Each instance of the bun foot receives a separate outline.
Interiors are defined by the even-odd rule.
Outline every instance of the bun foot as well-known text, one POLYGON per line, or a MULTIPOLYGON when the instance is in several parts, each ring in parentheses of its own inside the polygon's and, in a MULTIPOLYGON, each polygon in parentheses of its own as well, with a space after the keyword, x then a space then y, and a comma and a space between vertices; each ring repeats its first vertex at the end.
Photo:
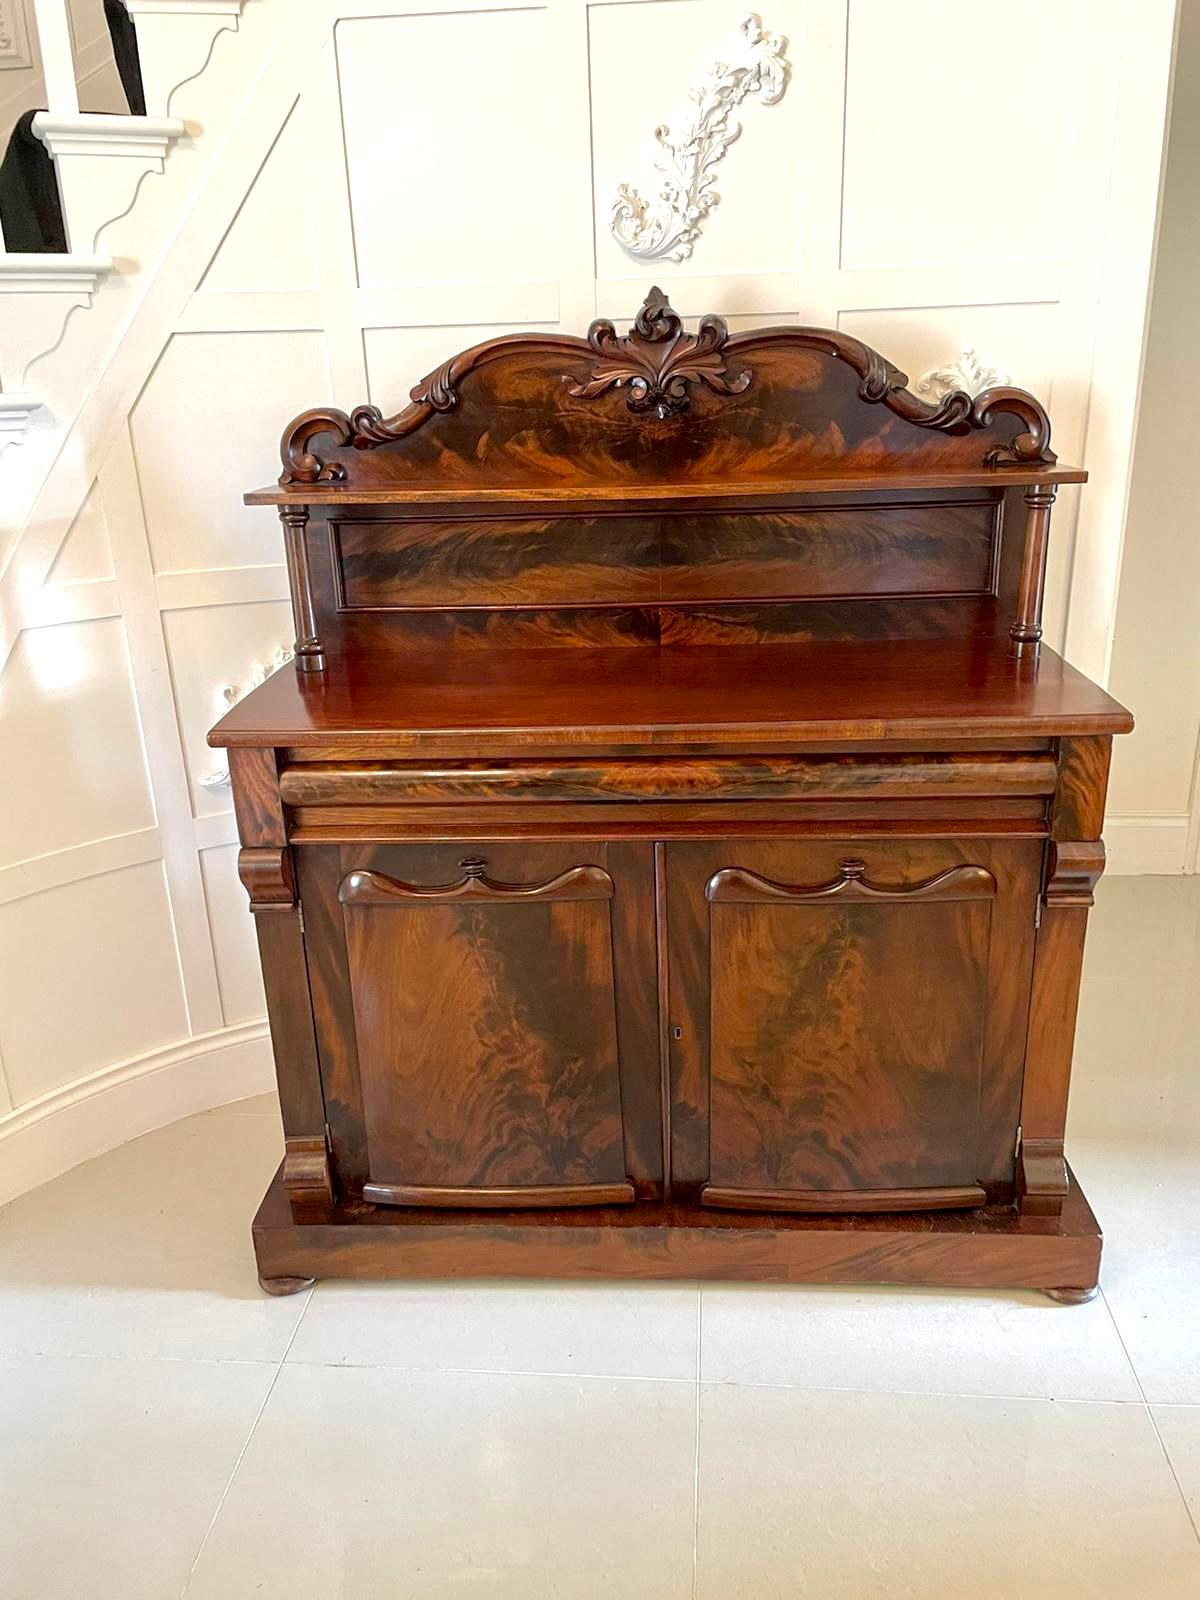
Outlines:
POLYGON ((1056 1303, 1073 1305, 1086 1303, 1095 1298, 1099 1291, 1099 1284, 1086 1288, 1074 1288, 1070 1287, 1054 1288, 1046 1288, 1041 1291, 1045 1296, 1056 1303))
POLYGON ((258 1280, 262 1289, 271 1296, 287 1296, 300 1292, 313 1286, 316 1280, 311 1277, 265 1277, 260 1275, 258 1280))

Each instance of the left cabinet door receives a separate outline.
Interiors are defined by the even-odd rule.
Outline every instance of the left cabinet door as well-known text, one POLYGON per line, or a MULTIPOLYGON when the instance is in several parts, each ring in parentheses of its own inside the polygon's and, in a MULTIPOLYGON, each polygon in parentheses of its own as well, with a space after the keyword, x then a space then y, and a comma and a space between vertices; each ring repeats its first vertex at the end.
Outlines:
POLYGON ((389 1205, 488 1208, 621 1204, 659 1191, 661 1169, 653 920, 653 862, 649 846, 559 843, 328 846, 301 849, 301 893, 333 1156, 343 1188, 369 1202, 389 1205))

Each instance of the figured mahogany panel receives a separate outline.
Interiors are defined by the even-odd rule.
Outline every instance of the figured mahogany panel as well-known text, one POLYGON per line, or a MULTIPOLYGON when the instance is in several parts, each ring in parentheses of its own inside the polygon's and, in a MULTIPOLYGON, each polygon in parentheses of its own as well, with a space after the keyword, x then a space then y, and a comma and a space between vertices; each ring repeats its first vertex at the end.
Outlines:
POLYGON ((976 1179, 975 1151, 994 879, 982 866, 957 867, 921 884, 878 887, 863 881, 864 862, 846 860, 834 880, 811 888, 777 884, 733 867, 714 875, 706 890, 711 910, 710 1180, 701 1199, 720 1205, 726 1191, 772 1191, 785 1206, 812 1191, 870 1191, 960 1186, 976 1179))
POLYGON ((846 797, 878 799, 943 796, 1039 795, 1054 792, 1056 764, 1049 754, 981 753, 960 755, 902 755, 876 758, 851 756, 713 758, 705 760, 643 758, 602 763, 579 760, 444 764, 404 763, 296 763, 285 767, 280 779, 281 795, 292 806, 404 804, 422 802, 437 804, 586 801, 615 802, 653 799, 774 801, 846 797))
POLYGON ((967 840, 667 844, 671 940, 673 1177, 681 1190, 709 1205, 785 1210, 934 1208, 979 1204, 1011 1188, 1040 850, 1038 842, 967 840))
POLYGON ((369 1173, 363 1196, 384 1203, 530 1205, 609 1204, 635 1197, 625 1166, 611 926, 612 879, 603 868, 586 860, 546 879, 514 883, 490 876, 485 858, 465 856, 453 882, 414 883, 374 870, 350 871, 340 883, 364 1112, 369 1173))
POLYGON ((586 340, 562 334, 518 334, 485 342, 455 356, 413 388, 409 407, 387 419, 372 405, 347 413, 322 408, 302 414, 284 431, 282 485, 430 483, 441 489, 528 488, 571 481, 576 485, 773 480, 858 471, 879 478, 890 472, 1054 467, 1048 418, 1036 399, 1017 389, 996 388, 974 397, 958 391, 931 405, 909 392, 906 375, 870 348, 842 331, 805 327, 755 329, 730 337, 722 318, 707 315, 693 335, 655 287, 625 336, 604 318, 593 322, 586 340))
POLYGON ((652 603, 659 598, 660 560, 658 531, 654 517, 569 517, 540 519, 481 515, 443 519, 364 520, 330 517, 329 526, 339 604, 344 609, 523 605, 571 606, 584 597, 595 603, 652 603))
MULTIPOLYGON (((360 1066, 344 908, 337 895, 349 875, 370 873, 428 888, 457 883, 464 875, 458 862, 475 854, 487 857, 488 872, 500 881, 542 885, 578 864, 602 866, 613 882, 613 899, 595 906, 610 911, 613 934, 613 972, 625 1170, 639 1194, 658 1194, 662 1179, 658 1030, 655 1002, 654 892, 651 847, 641 843, 479 843, 476 836, 458 843, 306 845, 297 852, 314 1014, 333 1157, 342 1191, 359 1196, 371 1178, 363 1082, 368 1066, 360 1066)), ((386 920, 389 911, 382 907, 369 913, 386 920)), ((415 829, 388 830, 414 835, 415 829)))
POLYGON ((647 605, 712 600, 923 594, 987 594, 993 584, 1000 499, 977 490, 971 497, 857 506, 852 511, 827 504, 800 511, 763 509, 751 515, 709 514, 574 516, 538 519, 478 514, 469 518, 382 520, 329 519, 338 603, 344 609, 489 606, 647 605))
POLYGON ((1064 738, 1059 743, 1059 781, 1051 813, 1051 831, 1054 839, 1070 841, 1098 841, 1103 824, 1112 746, 1111 736, 1064 738))

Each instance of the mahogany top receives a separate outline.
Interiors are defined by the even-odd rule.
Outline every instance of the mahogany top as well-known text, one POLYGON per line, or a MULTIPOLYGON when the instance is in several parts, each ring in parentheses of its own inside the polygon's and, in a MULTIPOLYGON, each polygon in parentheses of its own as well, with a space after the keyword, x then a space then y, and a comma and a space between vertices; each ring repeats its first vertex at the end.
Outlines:
POLYGON ((208 736, 212 746, 311 747, 340 743, 464 757, 566 747, 589 750, 768 743, 772 749, 827 743, 1039 737, 1128 732, 1134 724, 1128 711, 1047 647, 1024 657, 1012 656, 1004 639, 945 639, 796 643, 719 647, 366 652, 346 658, 334 673, 279 671, 226 714, 208 736))

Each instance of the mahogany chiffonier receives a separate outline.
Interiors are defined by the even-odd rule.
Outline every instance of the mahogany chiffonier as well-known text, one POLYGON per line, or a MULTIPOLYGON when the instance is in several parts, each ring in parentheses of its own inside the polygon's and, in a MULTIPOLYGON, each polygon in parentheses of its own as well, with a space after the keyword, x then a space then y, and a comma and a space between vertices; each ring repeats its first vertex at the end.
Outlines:
POLYGON ((1132 727, 1128 713, 1040 642, 1042 593, 1054 492, 1086 475, 1056 462, 1043 407, 1013 387, 922 402, 895 366, 845 333, 795 326, 729 333, 715 316, 690 333, 656 289, 626 335, 598 320, 585 338, 523 333, 467 349, 415 387, 405 410, 306 411, 284 433, 280 484, 246 497, 282 516, 297 635, 295 661, 225 715, 210 740, 229 749, 244 881, 258 930, 287 1150, 253 1227, 262 1283, 284 1294, 319 1276, 587 1275, 1030 1286, 1071 1301, 1095 1292, 1102 1237, 1064 1157, 1064 1125, 1085 924, 1105 855, 1100 839, 1111 737, 1132 727))

